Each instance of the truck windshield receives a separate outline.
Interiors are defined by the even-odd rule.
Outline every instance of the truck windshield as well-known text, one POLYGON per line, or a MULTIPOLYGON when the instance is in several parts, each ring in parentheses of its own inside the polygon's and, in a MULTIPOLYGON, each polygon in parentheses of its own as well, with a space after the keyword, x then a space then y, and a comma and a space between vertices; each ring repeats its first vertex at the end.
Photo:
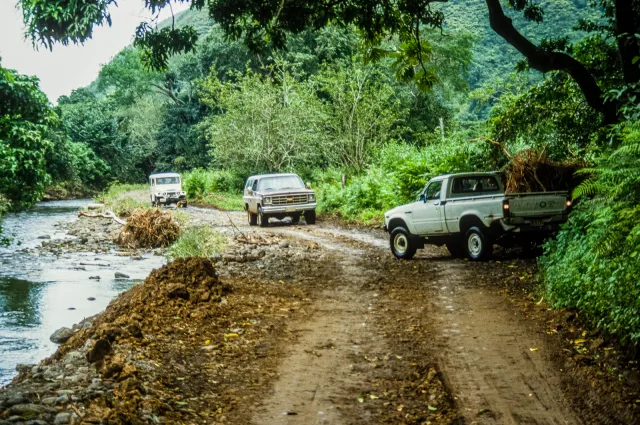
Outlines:
POLYGON ((279 176, 275 177, 269 177, 261 179, 258 185, 258 191, 276 190, 299 189, 303 189, 304 185, 300 177, 296 176, 279 176))
POLYGON ((179 184, 180 182, 180 178, 176 176, 177 177, 165 177, 157 178, 156 180, 156 184, 158 185, 162 185, 179 184))

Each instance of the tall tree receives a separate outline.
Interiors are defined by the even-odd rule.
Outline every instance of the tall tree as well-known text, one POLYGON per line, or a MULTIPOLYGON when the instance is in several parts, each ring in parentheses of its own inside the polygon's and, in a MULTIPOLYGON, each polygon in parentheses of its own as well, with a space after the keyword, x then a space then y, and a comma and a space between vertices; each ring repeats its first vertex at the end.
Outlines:
MULTIPOLYGON (((438 4, 449 0, 287 0, 266 2, 262 0, 191 0, 191 7, 197 9, 208 7, 209 14, 231 38, 242 38, 254 52, 269 45, 284 49, 288 33, 299 33, 308 28, 319 29, 331 24, 341 26, 354 25, 360 30, 365 41, 369 44, 372 59, 379 58, 385 54, 377 48, 386 37, 397 36, 401 42, 397 54, 403 78, 411 78, 424 87, 430 87, 432 75, 425 64, 429 60, 430 44, 421 38, 422 26, 442 28, 445 16, 438 4)), ((640 81, 640 39, 638 33, 640 26, 640 3, 633 0, 594 0, 594 5, 602 8, 607 23, 585 23, 585 28, 594 29, 615 40, 617 57, 626 89, 621 96, 605 96, 596 76, 586 66, 567 51, 567 44, 560 39, 536 44, 516 29, 511 18, 505 14, 500 0, 486 0, 491 27, 525 57, 529 66, 541 72, 560 71, 567 72, 577 84, 589 105, 604 116, 604 123, 616 123, 619 119, 619 112, 625 102, 637 100, 640 81)), ((111 23, 108 7, 115 4, 115 0, 21 0, 27 31, 35 43, 40 43, 50 48, 56 41, 82 43, 92 36, 92 27, 111 23)), ((136 44, 144 49, 147 63, 156 67, 166 67, 168 56, 172 53, 194 49, 198 34, 193 28, 172 26, 159 29, 143 22, 136 33, 136 44)), ((508 6, 523 13, 526 19, 538 22, 543 20, 543 11, 539 4, 531 0, 503 0, 508 6)), ((147 7, 154 13, 171 6, 172 0, 146 0, 147 7)))

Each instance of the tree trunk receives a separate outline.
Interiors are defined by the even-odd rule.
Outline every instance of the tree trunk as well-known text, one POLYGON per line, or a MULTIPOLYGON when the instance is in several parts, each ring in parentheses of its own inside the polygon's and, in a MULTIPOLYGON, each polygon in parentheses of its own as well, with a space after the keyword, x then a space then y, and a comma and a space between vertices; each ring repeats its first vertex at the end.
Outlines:
POLYGON ((603 93, 593 77, 582 63, 565 53, 559 52, 546 52, 534 44, 524 36, 514 27, 511 19, 505 15, 499 0, 486 0, 489 12, 490 25, 493 30, 527 58, 530 67, 544 73, 551 71, 564 71, 570 74, 584 95, 589 106, 603 114, 605 125, 618 123, 616 106, 611 102, 604 102, 603 93))
POLYGON ((639 13, 634 9, 632 0, 615 0, 615 33, 617 37, 618 48, 620 53, 622 62, 624 79, 627 84, 632 84, 640 82, 640 63, 633 63, 634 58, 640 57, 640 41, 635 36, 640 27, 640 21, 639 13))

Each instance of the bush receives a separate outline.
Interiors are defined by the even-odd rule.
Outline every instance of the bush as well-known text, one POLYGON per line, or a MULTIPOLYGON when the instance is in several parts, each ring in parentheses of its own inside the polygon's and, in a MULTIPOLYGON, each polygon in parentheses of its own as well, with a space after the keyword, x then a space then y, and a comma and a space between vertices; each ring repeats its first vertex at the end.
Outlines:
POLYGON ((349 177, 345 188, 341 189, 341 172, 335 169, 316 174, 314 180, 317 186, 319 209, 321 213, 338 213, 347 220, 353 220, 367 223, 381 220, 385 211, 399 205, 414 201, 429 179, 441 174, 452 172, 480 170, 485 162, 483 156, 487 151, 486 146, 466 144, 451 141, 439 143, 435 142, 423 148, 401 143, 391 143, 379 151, 375 165, 370 166, 363 174, 349 177))
POLYGON ((183 188, 187 193, 188 199, 199 199, 215 193, 238 193, 242 190, 245 178, 231 171, 225 170, 212 170, 196 169, 183 175, 183 188))
POLYGON ((150 199, 148 193, 148 185, 123 184, 114 182, 103 192, 97 198, 119 217, 126 217, 132 214, 135 209, 146 209, 150 208, 150 199))
POLYGON ((207 226, 200 226, 186 229, 172 246, 168 250, 167 255, 170 261, 172 261, 178 258, 199 257, 209 258, 218 253, 222 252, 226 244, 226 238, 218 232, 207 226))
POLYGON ((640 252, 640 124, 626 130, 625 143, 591 171, 591 178, 579 186, 574 192, 575 196, 595 195, 590 199, 584 199, 573 213, 555 241, 547 242, 545 249, 545 254, 540 260, 541 276, 554 307, 578 309, 586 319, 599 328, 619 337, 622 342, 637 344, 640 340, 640 264, 638 260, 640 252))

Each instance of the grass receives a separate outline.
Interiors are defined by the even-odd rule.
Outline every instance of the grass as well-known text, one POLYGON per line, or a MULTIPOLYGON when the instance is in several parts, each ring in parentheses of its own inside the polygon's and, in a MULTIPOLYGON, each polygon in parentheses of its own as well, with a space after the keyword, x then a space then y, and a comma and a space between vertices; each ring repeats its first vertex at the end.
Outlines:
POLYGON ((189 203, 195 206, 212 207, 224 211, 242 211, 244 207, 243 197, 242 193, 217 193, 203 196, 193 199, 189 199, 189 203))
POLYGON ((226 239, 223 235, 207 226, 198 226, 185 229, 175 243, 168 248, 167 255, 168 259, 172 261, 178 258, 185 258, 197 256, 208 258, 223 251, 226 245, 226 239))
POLYGON ((114 183, 98 196, 98 199, 119 217, 128 217, 136 209, 146 209, 150 208, 150 201, 148 197, 148 185, 142 184, 126 184, 114 183))

